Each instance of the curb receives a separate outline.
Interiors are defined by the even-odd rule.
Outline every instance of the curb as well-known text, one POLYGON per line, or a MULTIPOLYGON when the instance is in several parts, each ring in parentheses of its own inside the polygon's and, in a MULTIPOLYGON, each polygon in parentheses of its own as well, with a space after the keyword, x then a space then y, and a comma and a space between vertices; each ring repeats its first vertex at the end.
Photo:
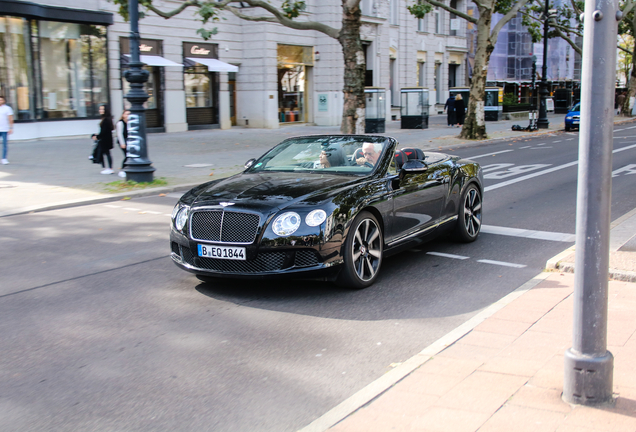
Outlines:
POLYGON ((49 205, 28 207, 5 213, 0 213, 0 218, 4 217, 20 215, 74 207, 79 206, 89 205, 120 200, 127 197, 141 197, 174 192, 181 190, 187 190, 192 188, 201 184, 201 182, 189 184, 183 184, 167 187, 152 188, 114 194, 109 194, 96 198, 91 198, 67 201, 49 205))
POLYGON ((487 307, 467 321, 428 346, 421 351, 360 390, 297 432, 324 432, 349 416, 378 397, 433 357, 456 342, 488 318, 549 277, 551 273, 543 272, 533 278, 501 299, 487 307))

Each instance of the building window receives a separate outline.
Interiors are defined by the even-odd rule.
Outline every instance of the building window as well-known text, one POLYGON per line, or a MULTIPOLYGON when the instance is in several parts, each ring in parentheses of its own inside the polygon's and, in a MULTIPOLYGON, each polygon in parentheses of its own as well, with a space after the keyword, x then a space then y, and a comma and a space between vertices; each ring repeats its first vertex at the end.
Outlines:
POLYGON ((399 0, 390 0, 390 12, 389 21, 391 25, 398 25, 399 23, 399 0))
MULTIPOLYGON (((457 31, 459 28, 459 20, 456 14, 450 13, 450 18, 449 27, 450 29, 449 33, 451 36, 455 36, 459 33, 457 31)), ((450 7, 456 10, 457 10, 458 6, 458 4, 457 0, 451 0, 450 3, 450 7)))
POLYGON ((6 103, 14 108, 15 119, 24 120, 33 119, 35 115, 32 97, 34 91, 31 71, 33 62, 31 56, 29 22, 24 18, 0 17, 0 86, 2 94, 6 96, 6 103))
POLYGON ((420 87, 426 87, 425 74, 425 62, 418 61, 417 64, 417 86, 420 87))
POLYGON ((375 0, 361 0, 360 3, 360 7, 362 15, 371 16, 375 16, 376 14, 374 8, 375 8, 374 1, 375 0))
POLYGON ((434 11, 435 28, 435 32, 436 34, 440 34, 442 33, 441 22, 441 18, 440 16, 441 12, 437 6, 434 11))
POLYGON ((98 106, 108 101, 106 35, 106 27, 47 21, 39 21, 39 57, 41 66, 42 100, 42 118, 61 118, 94 117, 98 115, 98 106))
POLYGON ((212 88, 210 80, 210 75, 207 66, 198 65, 187 69, 184 75, 184 82, 186 98, 186 108, 203 107, 209 107, 213 106, 212 101, 212 88))

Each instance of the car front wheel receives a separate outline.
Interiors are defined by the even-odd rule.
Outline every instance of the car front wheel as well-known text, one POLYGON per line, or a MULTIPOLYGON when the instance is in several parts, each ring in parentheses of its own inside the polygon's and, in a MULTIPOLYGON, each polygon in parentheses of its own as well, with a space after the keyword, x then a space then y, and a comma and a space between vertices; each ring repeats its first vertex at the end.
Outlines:
POLYGON ((482 223, 482 199, 481 194, 476 185, 472 184, 468 186, 463 195, 458 215, 458 222, 456 230, 456 236, 458 240, 465 242, 470 242, 475 241, 479 234, 482 223))
POLYGON ((340 273, 337 280, 338 285, 350 288, 357 289, 365 288, 373 284, 377 278, 382 263, 383 245, 383 235, 377 220, 370 212, 361 212, 355 219, 350 229, 345 242, 344 249, 344 261, 343 268, 340 273))

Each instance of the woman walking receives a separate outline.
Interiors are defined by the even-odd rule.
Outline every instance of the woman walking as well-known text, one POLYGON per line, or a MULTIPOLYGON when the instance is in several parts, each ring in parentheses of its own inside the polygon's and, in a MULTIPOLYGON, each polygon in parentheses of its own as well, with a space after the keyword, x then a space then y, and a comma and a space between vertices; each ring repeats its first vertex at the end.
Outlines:
POLYGON ((117 141, 123 153, 124 157, 122 162, 121 169, 118 173, 119 177, 125 178, 126 176, 124 169, 127 159, 127 152, 126 148, 127 136, 127 125, 128 117, 131 112, 125 109, 116 125, 116 131, 117 141))
POLYGON ((461 94, 457 94, 455 98, 455 103, 456 119, 458 127, 462 126, 464 122, 465 110, 465 105, 463 100, 461 94))
POLYGON ((98 108, 102 119, 99 124, 100 128, 98 135, 93 135, 93 139, 97 141, 97 162, 102 164, 103 169, 100 174, 113 174, 112 165, 112 159, 110 151, 113 147, 113 141, 112 132, 114 128, 111 115, 107 105, 102 105, 98 108), (104 156, 106 157, 108 164, 108 168, 106 168, 104 161, 104 156))

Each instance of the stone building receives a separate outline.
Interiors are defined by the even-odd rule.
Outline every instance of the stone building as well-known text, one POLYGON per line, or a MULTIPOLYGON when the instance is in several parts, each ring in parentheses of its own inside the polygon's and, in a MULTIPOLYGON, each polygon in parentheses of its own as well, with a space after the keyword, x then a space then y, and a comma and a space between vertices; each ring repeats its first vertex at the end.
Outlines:
MULTIPOLYGON (((277 128, 283 124, 302 122, 324 125, 340 125, 342 110, 343 64, 341 48, 337 41, 319 32, 290 29, 277 24, 244 21, 227 12, 222 13, 225 19, 213 24, 219 32, 206 42, 196 33, 202 24, 196 20, 195 9, 191 8, 168 20, 149 13, 140 21, 142 60, 150 72, 147 126, 149 131, 170 133, 203 128, 228 128, 234 125, 259 128, 277 128)), ((41 1, 1 0, 0 8, 0 87, 17 116, 14 139, 23 139, 90 134, 96 131, 99 105, 108 103, 117 119, 127 103, 123 98, 128 86, 122 75, 129 62, 129 24, 118 15, 116 6, 105 0, 84 0, 80 5, 74 0, 45 0, 41 1)), ((432 111, 441 111, 450 87, 467 85, 467 23, 442 10, 435 10, 422 21, 412 17, 406 8, 409 0, 362 0, 362 36, 367 66, 366 85, 386 88, 387 120, 399 119, 400 88, 418 86, 429 88, 432 111)), ((297 20, 314 20, 339 28, 342 16, 340 0, 307 0, 307 9, 297 20)), ((175 8, 179 1, 157 0, 154 5, 166 11, 175 8)), ((465 0, 451 0, 451 6, 466 10, 465 0)), ((245 14, 263 15, 262 10, 244 7, 245 14)))

